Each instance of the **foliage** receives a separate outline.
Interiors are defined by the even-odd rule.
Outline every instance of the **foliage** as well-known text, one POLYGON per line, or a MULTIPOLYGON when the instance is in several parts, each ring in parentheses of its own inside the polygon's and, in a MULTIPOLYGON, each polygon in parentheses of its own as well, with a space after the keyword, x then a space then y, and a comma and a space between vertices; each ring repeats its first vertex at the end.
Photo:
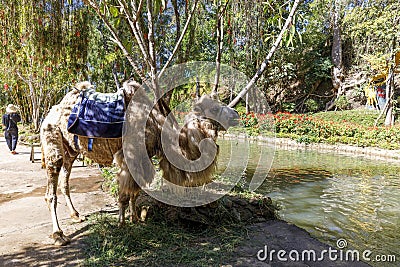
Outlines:
POLYGON ((1 40, 0 55, 3 59, 0 64, 1 104, 11 102, 20 105, 24 122, 32 122, 33 129, 37 130, 42 119, 46 114, 51 106, 57 103, 75 82, 83 80, 92 80, 99 91, 115 91, 115 79, 123 80, 129 77, 131 68, 126 64, 126 60, 119 51, 115 49, 115 45, 109 41, 110 35, 96 17, 92 15, 82 1, 57 0, 47 1, 18 0, 10 4, 0 0, 0 24, 1 40))
POLYGON ((295 111, 296 104, 294 103, 284 102, 282 105, 282 110, 286 112, 289 112, 290 113, 295 111))
POLYGON ((314 118, 326 121, 332 121, 336 123, 340 123, 344 121, 351 122, 357 125, 362 125, 368 127, 374 127, 374 122, 379 112, 375 110, 360 109, 358 110, 348 110, 338 111, 322 112, 311 115, 314 118))
POLYGON ((87 77, 95 86, 97 91, 104 92, 115 92, 118 87, 121 87, 121 83, 129 78, 132 72, 132 68, 129 63, 115 44, 110 40, 111 36, 98 17, 91 13, 90 16, 90 24, 87 26, 90 27, 87 60, 87 70, 86 68, 87 77))
MULTIPOLYGON (((291 1, 248 1, 242 0, 220 1, 196 1, 170 0, 142 1, 108 0, 104 1, 88 0, 39 1, 27 0, 8 1, 0 0, 0 57, 4 59, 0 64, 0 106, 12 101, 21 106, 24 121, 34 121, 35 129, 48 108, 59 101, 71 84, 78 80, 89 79, 96 85, 97 90, 106 92, 113 91, 124 80, 132 76, 139 81, 149 78, 154 79, 171 55, 193 7, 197 4, 187 31, 171 64, 197 60, 214 61, 217 53, 217 21, 222 18, 223 38, 221 62, 232 66, 250 77, 255 73, 271 47, 289 12, 291 1), (139 4, 143 4, 140 10, 134 10, 139 4)), ((331 77, 332 24, 333 0, 302 1, 298 9, 293 23, 285 35, 281 46, 270 62, 268 71, 259 80, 257 86, 264 92, 273 111, 305 112, 320 109, 333 97, 331 77)), ((396 0, 360 1, 346 0, 341 2, 341 27, 343 38, 343 58, 347 72, 358 72, 374 74, 387 59, 392 38, 400 31, 399 15, 400 5, 396 0)), ((183 87, 174 92, 172 105, 178 105, 182 99, 192 98, 193 88, 183 87)))
POLYGON ((346 96, 345 95, 341 95, 343 96, 340 96, 335 100, 335 104, 338 109, 341 110, 345 110, 349 108, 349 102, 346 96))
MULTIPOLYGON (((348 44, 345 56, 348 60, 347 67, 354 68, 359 71, 366 67, 370 67, 369 71, 376 71, 381 69, 379 61, 382 62, 379 58, 385 60, 390 52, 393 37, 400 32, 400 3, 396 0, 378 0, 374 1, 349 1, 343 20, 342 28, 348 44)), ((386 64, 383 64, 384 69, 386 64)))
MULTIPOLYGON (((276 137, 287 137, 305 143, 313 143, 318 142, 334 144, 337 143, 350 144, 358 146, 370 146, 388 149, 400 149, 400 124, 393 127, 373 127, 374 121, 376 117, 376 112, 360 111, 347 111, 330 113, 332 112, 318 113, 313 115, 282 113, 277 113, 273 115, 267 115, 273 117, 275 125, 276 137)), ((254 115, 257 121, 264 120, 266 115, 254 115)), ((247 126, 255 129, 259 129, 259 124, 254 124, 247 126)))
POLYGON ((0 27, 1 37, 0 56, 2 60, 0 64, 0 82, 5 87, 0 89, 8 96, 9 100, 20 106, 22 115, 25 122, 32 121, 35 130, 37 131, 41 117, 58 99, 67 85, 75 78, 79 77, 84 70, 86 62, 88 29, 87 24, 87 9, 82 6, 82 2, 78 1, 71 2, 66 0, 62 1, 44 1, 18 0, 11 3, 7 1, 0 1, 0 14, 1 20, 0 27))
POLYGON ((118 195, 118 184, 117 179, 115 175, 117 173, 118 169, 117 167, 105 167, 101 169, 101 175, 103 176, 104 180, 103 185, 105 188, 112 196, 117 197, 118 195))
POLYGON ((316 100, 312 99, 307 99, 304 104, 305 104, 306 107, 309 112, 314 112, 318 111, 320 107, 319 106, 318 102, 316 100))

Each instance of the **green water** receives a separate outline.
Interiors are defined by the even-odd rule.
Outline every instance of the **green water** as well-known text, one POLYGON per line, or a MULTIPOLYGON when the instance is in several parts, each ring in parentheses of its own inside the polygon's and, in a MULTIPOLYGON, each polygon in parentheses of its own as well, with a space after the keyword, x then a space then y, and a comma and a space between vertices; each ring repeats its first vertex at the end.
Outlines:
MULTIPOLYGON (((279 215, 283 219, 305 229, 318 239, 335 247, 337 239, 344 238, 347 242, 347 249, 356 249, 362 252, 367 249, 372 251, 371 259, 377 255, 395 255, 397 263, 385 263, 369 262, 374 266, 400 266, 400 164, 332 154, 295 150, 290 151, 282 150, 276 150, 274 154, 272 149, 259 144, 253 144, 249 146, 250 156, 245 175, 249 181, 256 168, 260 151, 269 151, 270 155, 274 155, 272 167, 268 173, 269 165, 257 168, 266 175, 266 179, 256 192, 270 196, 280 207, 279 215)), ((220 145, 223 158, 227 156, 230 150, 224 140, 220 145)), ((243 157, 242 153, 232 157, 243 157)), ((241 142, 233 145, 244 146, 241 142)), ((225 160, 220 160, 222 166, 225 160)))

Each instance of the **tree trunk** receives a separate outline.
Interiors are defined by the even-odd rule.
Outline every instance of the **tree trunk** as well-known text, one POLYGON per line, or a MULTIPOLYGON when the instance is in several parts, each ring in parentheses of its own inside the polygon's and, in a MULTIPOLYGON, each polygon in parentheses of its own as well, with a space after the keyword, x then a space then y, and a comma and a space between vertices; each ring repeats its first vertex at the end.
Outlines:
POLYGON ((390 69, 388 79, 386 85, 386 98, 387 104, 386 102, 387 107, 387 111, 384 125, 387 126, 393 126, 394 122, 393 105, 393 100, 392 100, 394 93, 394 70, 393 65, 390 69))
POLYGON ((29 95, 31 106, 31 112, 30 110, 32 123, 35 132, 39 131, 40 121, 40 113, 37 94, 35 90, 35 87, 32 80, 32 75, 28 78, 24 77, 18 70, 16 73, 22 81, 28 85, 29 91, 29 95))
POLYGON ((200 81, 198 76, 196 76, 196 98, 198 101, 201 95, 200 92, 200 81))
POLYGON ((380 119, 384 114, 385 116, 385 120, 384 125, 387 126, 392 126, 394 123, 393 105, 394 85, 394 73, 396 66, 396 55, 395 51, 396 45, 396 36, 394 36, 392 44, 392 48, 391 57, 389 63, 386 85, 386 103, 383 109, 376 120, 375 121, 374 126, 377 126, 377 124, 380 119))
POLYGON ((214 86, 212 94, 214 97, 218 98, 218 89, 220 74, 220 70, 221 56, 223 47, 224 21, 224 14, 227 6, 229 2, 229 0, 228 0, 223 8, 222 5, 221 1, 219 1, 217 9, 216 19, 217 39, 217 45, 216 66, 216 72, 214 82, 214 86))
MULTIPOLYGON (((172 5, 174 10, 174 14, 176 22, 176 32, 175 43, 178 44, 179 44, 178 49, 180 49, 180 41, 179 41, 181 33, 180 24, 180 17, 177 0, 171 0, 172 5)), ((177 58, 177 63, 182 63, 182 53, 178 53, 177 58)))
POLYGON ((214 81, 214 87, 212 92, 212 96, 217 98, 218 96, 218 87, 220 75, 220 70, 221 56, 223 45, 223 15, 218 12, 217 13, 217 46, 216 65, 216 71, 214 81))
POLYGON ((241 98, 245 96, 247 93, 255 84, 268 67, 270 60, 274 54, 280 43, 282 39, 284 33, 291 23, 295 12, 300 1, 301 0, 295 0, 295 1, 288 17, 286 20, 285 24, 282 29, 271 49, 264 61, 262 63, 259 69, 250 81, 245 87, 235 98, 235 99, 228 104, 229 107, 233 107, 239 102, 241 98))
POLYGON ((333 66, 332 75, 332 81, 334 89, 336 93, 336 99, 344 93, 342 87, 343 75, 342 70, 343 72, 342 57, 342 42, 341 38, 340 19, 340 12, 341 0, 335 0, 334 4, 333 25, 333 37, 332 52, 331 54, 333 66))

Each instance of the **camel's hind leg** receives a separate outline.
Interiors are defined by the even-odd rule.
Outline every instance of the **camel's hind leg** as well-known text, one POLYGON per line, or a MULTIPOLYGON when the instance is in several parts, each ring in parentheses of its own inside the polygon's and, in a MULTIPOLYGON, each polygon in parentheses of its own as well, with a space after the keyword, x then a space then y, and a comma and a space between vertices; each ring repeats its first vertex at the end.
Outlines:
POLYGON ((45 199, 47 203, 48 207, 50 211, 53 225, 53 232, 52 237, 55 241, 55 245, 64 245, 70 242, 69 238, 63 234, 63 232, 60 227, 57 216, 57 192, 58 178, 60 170, 62 163, 62 159, 46 166, 48 179, 46 192, 45 199))
POLYGON ((138 217, 136 206, 136 200, 138 196, 139 192, 139 190, 135 190, 129 193, 130 194, 120 192, 118 201, 119 203, 119 225, 121 226, 125 224, 125 215, 126 209, 129 205, 130 215, 130 221, 132 222, 136 222, 143 219, 138 217))
POLYGON ((119 193, 118 201, 119 209, 119 226, 123 226, 125 223, 125 216, 126 208, 128 207, 130 199, 130 196, 125 194, 122 194, 120 191, 119 193))
POLYGON ((125 212, 129 204, 130 212, 130 218, 132 222, 139 220, 136 209, 136 200, 140 190, 140 188, 135 181, 131 175, 129 171, 128 167, 124 158, 123 151, 121 150, 114 154, 114 162, 120 167, 120 171, 118 172, 117 177, 119 188, 119 200, 118 198, 119 206, 119 224, 120 226, 125 224, 125 212))
POLYGON ((135 191, 131 193, 130 198, 129 206, 130 208, 130 218, 131 222, 136 222, 140 220, 138 214, 137 215, 136 200, 139 192, 140 191, 136 190, 135 191))
POLYGON ((56 245, 64 245, 70 242, 70 239, 64 235, 60 227, 57 216, 57 194, 58 180, 61 168, 63 164, 63 154, 61 133, 58 131, 48 126, 42 130, 41 134, 41 138, 43 143, 44 156, 46 164, 47 180, 47 187, 45 197, 46 202, 51 213, 52 222, 53 228, 53 232, 52 237, 54 240, 56 245))

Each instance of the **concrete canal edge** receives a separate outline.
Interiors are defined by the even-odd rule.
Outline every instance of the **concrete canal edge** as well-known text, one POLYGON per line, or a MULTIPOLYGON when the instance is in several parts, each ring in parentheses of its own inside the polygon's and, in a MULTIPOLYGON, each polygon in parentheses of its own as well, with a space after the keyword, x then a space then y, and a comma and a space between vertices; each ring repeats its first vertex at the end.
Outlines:
POLYGON ((220 136, 221 139, 231 140, 233 139, 244 140, 248 140, 251 142, 258 142, 272 146, 274 146, 278 149, 289 150, 306 150, 315 151, 323 153, 330 153, 349 156, 358 156, 374 160, 380 160, 392 162, 400 162, 400 150, 394 150, 384 149, 376 147, 361 147, 352 145, 340 144, 312 143, 300 143, 296 141, 289 138, 263 137, 265 136, 249 136, 241 134, 240 135, 230 134, 225 134, 220 136))

